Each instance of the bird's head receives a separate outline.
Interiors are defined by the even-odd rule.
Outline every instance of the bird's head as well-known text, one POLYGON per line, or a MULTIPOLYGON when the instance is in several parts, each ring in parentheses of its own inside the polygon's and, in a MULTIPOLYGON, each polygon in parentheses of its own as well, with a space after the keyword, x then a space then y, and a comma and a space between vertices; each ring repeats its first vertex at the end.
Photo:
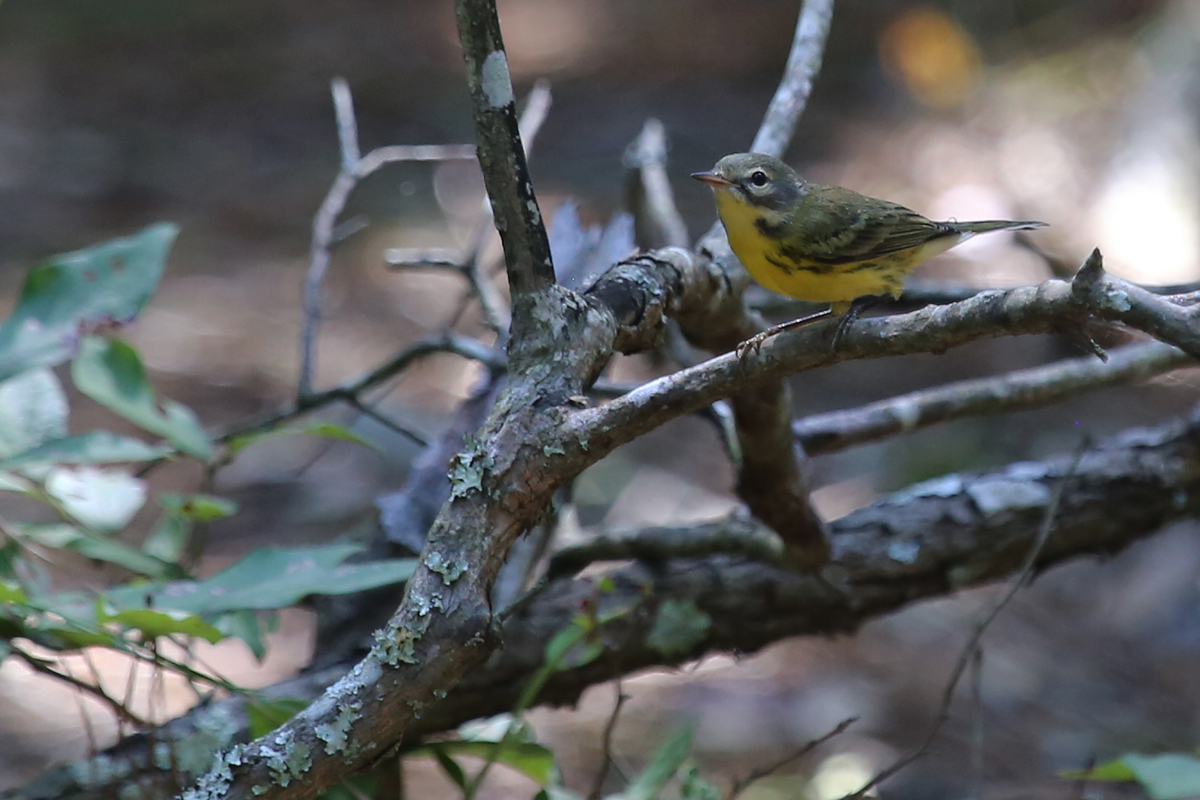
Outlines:
POLYGON ((727 192, 742 201, 758 207, 779 211, 791 208, 804 190, 806 184, 793 169, 779 159, 765 154, 749 153, 739 153, 725 156, 718 161, 711 171, 694 173, 692 177, 707 183, 717 192, 727 192))

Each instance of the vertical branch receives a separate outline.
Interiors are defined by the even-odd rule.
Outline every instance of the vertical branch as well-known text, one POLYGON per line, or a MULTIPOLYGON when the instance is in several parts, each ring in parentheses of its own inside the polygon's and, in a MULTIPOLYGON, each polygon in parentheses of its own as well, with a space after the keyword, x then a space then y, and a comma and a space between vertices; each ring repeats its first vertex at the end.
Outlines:
POLYGON ((790 142, 799 117, 805 107, 820 68, 833 12, 834 0, 805 0, 797 25, 792 45, 785 68, 785 73, 774 95, 751 147, 751 151, 771 155, 782 158, 790 142))
POLYGON ((664 126, 659 120, 652 118, 646 121, 640 134, 626 150, 623 160, 629 171, 627 178, 627 207, 634 217, 637 245, 646 249, 670 246, 687 248, 690 240, 685 223, 676 206, 666 167, 668 146, 664 126))
POLYGON ((548 239, 529 175, 517 119, 513 90, 494 0, 457 0, 456 8, 459 36, 467 67, 467 76, 472 98, 478 141, 478 156, 493 211, 494 220, 502 240, 513 307, 512 343, 519 345, 534 331, 533 300, 535 295, 553 285, 555 280, 548 239))

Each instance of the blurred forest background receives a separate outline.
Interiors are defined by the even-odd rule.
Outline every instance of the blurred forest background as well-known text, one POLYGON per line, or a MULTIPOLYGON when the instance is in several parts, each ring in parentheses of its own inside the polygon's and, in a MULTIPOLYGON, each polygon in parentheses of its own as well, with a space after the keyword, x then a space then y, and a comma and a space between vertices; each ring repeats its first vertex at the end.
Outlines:
MULTIPOLYGON (((294 394, 311 219, 339 165, 329 81, 343 75, 354 91, 363 151, 379 145, 472 142, 473 128, 451 4, 446 1, 177 0, 5 0, 0 6, 0 289, 6 309, 32 262, 169 219, 183 226, 159 294, 129 333, 163 392, 192 406, 207 425, 228 424, 279 405, 294 394)), ((1195 0, 839 0, 822 72, 788 159, 808 177, 901 202, 934 218, 1041 218, 1052 225, 1035 239, 1051 261, 1004 236, 984 237, 923 268, 918 277, 994 288, 1044 281, 1055 259, 1074 266, 1096 245, 1115 274, 1153 284, 1200 278, 1200 3, 1195 0)), ((987 635, 979 710, 965 692, 931 754, 902 773, 887 795, 932 800, 970 793, 969 744, 982 731, 986 797, 1067 797, 1073 786, 1055 773, 1133 750, 1193 750, 1200 742, 1200 535, 1193 524, 1179 526, 1107 562, 1084 561, 1051 571, 1018 597, 987 635)), ((585 224, 604 224, 623 207, 622 153, 650 115, 667 126, 676 198, 694 237, 714 220, 711 194, 686 176, 749 144, 783 67, 799 0, 500 0, 500 15, 519 96, 538 78, 550 79, 555 100, 530 162, 544 214, 573 201, 585 224)), ((614 745, 618 764, 634 765, 682 719, 698 719, 697 759, 716 774, 741 775, 856 714, 860 724, 790 772, 755 785, 745 798, 838 797, 921 739, 973 619, 995 590, 981 590, 877 620, 851 639, 788 641, 752 657, 713 657, 681 672, 634 676, 614 745)), ((461 247, 484 194, 473 162, 390 166, 359 187, 347 212, 370 223, 338 247, 327 289, 317 388, 356 374, 453 315, 463 289, 457 275, 387 269, 388 247, 461 247)), ((817 507, 831 519, 919 479, 1071 450, 1080 440, 1183 413, 1196 401, 1200 374, 1186 369, 1144 385, 1104 390, 1049 409, 958 422, 813 461, 817 507)), ((257 447, 220 474, 215 492, 240 501, 242 513, 213 525, 207 558, 214 569, 262 543, 299 544, 372 529, 376 496, 401 485, 416 446, 370 420, 330 411, 381 449, 289 437, 257 447)), ((733 506, 732 474, 710 425, 693 418, 669 425, 597 464, 575 486, 577 528, 711 517, 733 506)), ((942 355, 853 363, 803 375, 795 384, 797 415, 852 406, 957 378, 980 376, 1079 354, 1070 344, 1045 336, 982 342, 942 355)), ((23 783, 49 764, 85 755, 89 742, 73 695, 10 660, 0 668, 0 789, 23 783)), ((435 435, 481 373, 459 359, 439 355, 405 374, 382 408, 427 435, 435 435)), ((538 710, 532 718, 567 767, 567 785, 590 786, 614 689, 592 688, 577 710, 538 710)), ((206 655, 234 680, 261 686, 294 672, 310 657, 313 615, 287 613, 263 666, 233 641, 206 655)), ((412 769, 412 797, 455 796, 434 767, 412 769)), ((156 486, 195 490, 199 472, 183 467, 160 471, 156 486)), ((485 796, 529 796, 522 780, 497 770, 485 796)), ((644 380, 660 368, 647 359, 626 359, 613 369, 620 380, 644 380)), ((97 707, 90 710, 99 744, 111 743, 114 724, 97 707)), ((181 689, 156 716, 177 713, 195 698, 181 689)), ((473 308, 461 328, 484 334, 473 308)), ((109 656, 101 667, 117 675, 128 667, 109 656)))

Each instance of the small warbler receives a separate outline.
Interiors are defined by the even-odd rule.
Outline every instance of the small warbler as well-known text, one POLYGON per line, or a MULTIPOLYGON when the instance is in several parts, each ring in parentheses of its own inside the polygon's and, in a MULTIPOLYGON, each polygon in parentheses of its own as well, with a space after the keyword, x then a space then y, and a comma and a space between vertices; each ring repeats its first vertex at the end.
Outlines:
POLYGON ((898 204, 865 196, 848 189, 809 183, 779 159, 764 154, 742 153, 722 157, 711 171, 695 173, 691 176, 710 185, 732 250, 753 277, 766 288, 795 299, 832 304, 828 310, 772 327, 741 344, 737 352, 757 351, 766 337, 829 316, 842 316, 833 338, 834 347, 861 310, 880 295, 900 296, 906 279, 916 266, 979 233, 1006 230, 1028 230, 1046 225, 1037 221, 936 222, 898 204))

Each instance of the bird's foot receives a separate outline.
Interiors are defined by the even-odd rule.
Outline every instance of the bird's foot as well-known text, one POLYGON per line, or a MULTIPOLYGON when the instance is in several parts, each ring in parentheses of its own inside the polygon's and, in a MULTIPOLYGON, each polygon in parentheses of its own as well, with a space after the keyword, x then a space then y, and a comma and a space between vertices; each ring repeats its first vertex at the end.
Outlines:
POLYGON ((884 296, 874 295, 868 295, 855 299, 846 313, 842 315, 833 331, 829 349, 831 353, 836 351, 851 327, 858 319, 863 312, 884 303, 888 298, 884 296))
POLYGON ((735 350, 736 358, 743 359, 752 354, 758 356, 762 345, 774 332, 773 328, 768 330, 761 332, 738 344, 735 350))
POLYGON ((738 358, 744 358, 751 354, 758 355, 764 342, 774 335, 824 319, 833 313, 827 309, 804 317, 773 326, 753 336, 739 344, 735 351, 738 358))

